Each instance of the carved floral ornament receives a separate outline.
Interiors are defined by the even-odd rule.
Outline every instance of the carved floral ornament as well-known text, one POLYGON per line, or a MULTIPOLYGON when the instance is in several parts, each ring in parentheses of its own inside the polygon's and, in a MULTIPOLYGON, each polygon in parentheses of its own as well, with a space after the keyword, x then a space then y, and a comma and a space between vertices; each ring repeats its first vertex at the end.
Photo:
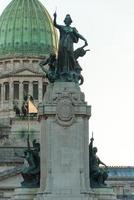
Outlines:
POLYGON ((75 121, 74 108, 73 103, 70 97, 65 95, 65 96, 60 97, 58 100, 56 110, 56 120, 59 125, 64 126, 71 126, 75 121))

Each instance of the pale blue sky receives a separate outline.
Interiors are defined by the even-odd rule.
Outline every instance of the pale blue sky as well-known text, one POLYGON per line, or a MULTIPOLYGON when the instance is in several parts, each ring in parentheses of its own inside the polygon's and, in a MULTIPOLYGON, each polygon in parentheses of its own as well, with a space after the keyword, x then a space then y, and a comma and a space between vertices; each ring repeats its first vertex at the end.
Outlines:
MULTIPOLYGON (((76 27, 79 32, 87 39, 91 50, 85 57, 80 59, 80 63, 83 69, 83 73, 85 81, 81 88, 85 93, 88 104, 92 105, 92 116, 89 122, 90 128, 90 136, 92 131, 94 131, 95 143, 98 148, 98 156, 108 165, 134 165, 134 157, 130 155, 134 153, 134 75, 134 10, 134 0, 82 0, 40 0, 52 16, 57 6, 58 23, 62 24, 64 18, 67 13, 71 14, 73 22, 72 26, 76 27)), ((1 0, 1 7, 0 9, 1 13, 4 8, 11 0, 1 0)), ((78 48, 81 44, 80 42, 77 46, 78 48)))

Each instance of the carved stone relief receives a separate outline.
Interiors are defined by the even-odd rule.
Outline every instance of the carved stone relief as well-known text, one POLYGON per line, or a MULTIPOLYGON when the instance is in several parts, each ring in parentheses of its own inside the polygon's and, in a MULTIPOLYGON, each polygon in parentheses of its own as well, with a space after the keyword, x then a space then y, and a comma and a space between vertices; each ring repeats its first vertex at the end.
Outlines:
POLYGON ((74 123, 75 119, 74 110, 74 106, 72 101, 70 97, 65 95, 61 96, 58 100, 56 110, 56 119, 57 123, 63 126, 70 126, 74 123))

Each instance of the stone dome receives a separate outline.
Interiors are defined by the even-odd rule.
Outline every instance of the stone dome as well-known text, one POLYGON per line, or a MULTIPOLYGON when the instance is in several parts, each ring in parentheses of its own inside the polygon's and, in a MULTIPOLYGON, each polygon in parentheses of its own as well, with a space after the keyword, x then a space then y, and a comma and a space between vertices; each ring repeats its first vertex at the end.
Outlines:
POLYGON ((51 18, 49 14, 43 5, 37 0, 12 0, 3 12, 0 18, 0 58, 21 57, 31 56, 29 57, 38 56, 45 56, 45 55, 50 53, 51 52, 56 51, 57 43, 57 35, 52 22, 51 18))

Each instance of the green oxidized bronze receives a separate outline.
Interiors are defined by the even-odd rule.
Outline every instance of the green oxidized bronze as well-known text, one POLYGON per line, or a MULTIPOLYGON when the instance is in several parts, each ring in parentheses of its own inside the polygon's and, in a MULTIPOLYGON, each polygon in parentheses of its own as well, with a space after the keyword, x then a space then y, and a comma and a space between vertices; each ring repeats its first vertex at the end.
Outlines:
POLYGON ((55 52, 57 49, 57 34, 53 26, 53 22, 47 11, 43 5, 37 0, 12 0, 9 5, 5 9, 2 14, 0 18, 0 58, 13 57, 13 56, 21 58, 20 57, 20 56, 25 58, 26 57, 30 56, 31 57, 45 56, 49 54, 49 52, 55 52))
POLYGON ((27 140, 28 148, 24 151, 24 155, 23 158, 25 159, 25 163, 21 171, 21 174, 24 180, 21 184, 23 188, 24 187, 25 187, 29 188, 28 187, 32 188, 35 187, 39 187, 40 185, 40 158, 39 154, 40 150, 40 144, 35 141, 37 140, 33 140, 33 148, 30 147, 29 136, 29 134, 27 140))
POLYGON ((89 163, 90 179, 90 186, 94 188, 99 187, 99 188, 102 187, 106 187, 106 183, 105 182, 108 177, 108 170, 106 165, 98 158, 96 154, 97 152, 97 148, 95 147, 93 147, 93 139, 94 141, 93 136, 90 141, 89 148, 89 163), (100 164, 104 166, 105 167, 101 167, 99 166, 100 164))
POLYGON ((51 83, 55 81, 56 77, 56 64, 57 66, 56 54, 50 54, 50 58, 49 56, 46 60, 40 62, 39 64, 44 72, 45 72, 46 76, 51 83), (46 70, 43 66, 48 64, 49 66, 49 70, 46 70))
POLYGON ((77 60, 80 57, 84 56, 88 50, 84 50, 84 49, 88 44, 87 45, 87 40, 81 35, 80 35, 76 29, 76 28, 70 26, 72 22, 70 15, 66 15, 65 19, 64 21, 65 25, 58 25, 56 21, 57 15, 58 14, 54 13, 54 20, 53 22, 55 27, 59 30, 60 34, 59 45, 57 58, 56 59, 56 55, 51 54, 49 58, 45 61, 40 63, 40 65, 42 69, 46 74, 46 75, 50 82, 61 81, 78 83, 80 80, 80 84, 84 83, 83 82, 83 78, 81 74, 82 69, 79 64, 77 60), (83 40, 86 43, 81 47, 79 48, 74 51, 73 45, 74 43, 78 43, 79 39, 83 40), (47 64, 51 67, 47 71, 43 66, 47 64))

